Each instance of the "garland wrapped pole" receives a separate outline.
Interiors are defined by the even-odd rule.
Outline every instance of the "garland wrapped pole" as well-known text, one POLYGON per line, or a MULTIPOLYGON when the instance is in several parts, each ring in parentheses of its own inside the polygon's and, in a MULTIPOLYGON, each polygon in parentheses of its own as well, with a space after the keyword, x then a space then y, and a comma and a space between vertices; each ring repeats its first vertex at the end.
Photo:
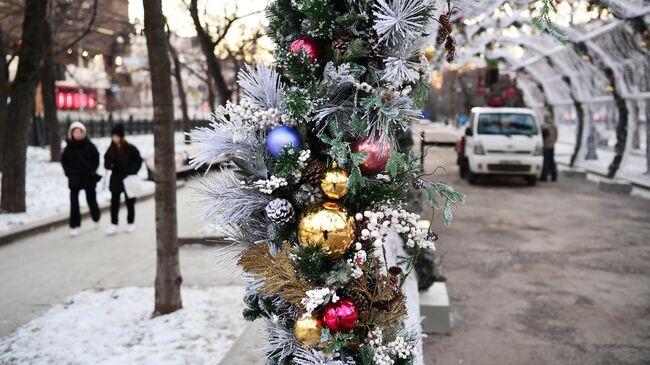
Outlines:
POLYGON ((407 308, 402 286, 423 250, 434 250, 438 234, 417 226, 419 216, 404 209, 409 188, 422 190, 447 225, 452 220, 451 206, 464 202, 464 196, 445 183, 433 181, 420 173, 419 157, 410 151, 399 151, 396 134, 420 116, 419 106, 429 94, 429 64, 426 39, 434 22, 434 2, 417 0, 277 0, 268 6, 269 36, 276 42, 276 69, 262 64, 248 66, 237 78, 242 92, 241 103, 219 107, 210 126, 193 131, 192 139, 204 148, 191 162, 197 167, 227 156, 236 167, 204 177, 205 220, 214 220, 241 251, 238 259, 248 285, 244 315, 248 320, 264 319, 267 327, 265 352, 269 364, 414 364, 420 337, 418 329, 405 327, 407 308), (395 266, 388 257, 394 250, 388 237, 391 232, 398 234, 408 248, 395 266))

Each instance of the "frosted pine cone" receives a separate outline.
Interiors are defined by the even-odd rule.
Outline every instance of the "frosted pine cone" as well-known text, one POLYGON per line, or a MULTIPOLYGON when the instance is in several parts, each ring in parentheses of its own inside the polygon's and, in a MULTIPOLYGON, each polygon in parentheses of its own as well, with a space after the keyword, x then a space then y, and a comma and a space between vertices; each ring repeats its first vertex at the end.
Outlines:
POLYGON ((268 218, 274 223, 289 223, 294 217, 294 211, 293 207, 290 202, 284 199, 277 198, 269 203, 268 204, 265 209, 268 218))

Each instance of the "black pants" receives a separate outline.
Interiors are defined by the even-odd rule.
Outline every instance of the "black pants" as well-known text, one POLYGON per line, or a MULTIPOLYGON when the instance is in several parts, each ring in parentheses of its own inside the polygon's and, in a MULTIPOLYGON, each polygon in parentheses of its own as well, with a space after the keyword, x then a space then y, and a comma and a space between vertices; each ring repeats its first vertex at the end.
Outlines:
POLYGON ((557 169, 554 157, 554 148, 545 148, 543 153, 543 165, 541 177, 541 180, 547 180, 550 173, 552 181, 557 180, 557 169))
POLYGON ((126 193, 123 189, 118 191, 112 191, 111 204, 111 223, 117 225, 118 223, 118 218, 121 194, 124 193, 126 199, 127 213, 127 224, 133 224, 135 217, 135 202, 136 198, 129 198, 126 193))
POLYGON ((69 224, 71 228, 76 228, 81 226, 81 217, 79 203, 79 193, 82 189, 85 190, 86 199, 93 221, 98 223, 101 213, 96 198, 95 186, 82 188, 83 187, 70 188, 70 215, 69 224))

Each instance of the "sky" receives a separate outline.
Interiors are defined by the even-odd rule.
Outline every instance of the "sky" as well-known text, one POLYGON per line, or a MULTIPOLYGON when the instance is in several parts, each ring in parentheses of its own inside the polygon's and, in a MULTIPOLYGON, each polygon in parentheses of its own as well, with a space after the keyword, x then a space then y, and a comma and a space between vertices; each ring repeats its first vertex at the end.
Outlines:
MULTIPOLYGON (((238 7, 237 14, 242 15, 259 12, 240 20, 234 24, 229 33, 227 41, 233 43, 239 39, 242 33, 240 30, 241 27, 245 33, 250 34, 255 29, 267 25, 264 15, 264 10, 269 1, 267 0, 227 0, 223 1, 211 0, 198 0, 198 6, 199 12, 201 17, 205 9, 208 20, 223 16, 231 13, 238 7)), ((179 36, 188 37, 196 36, 193 23, 188 10, 189 0, 162 0, 163 12, 166 17, 171 30, 179 36)), ((143 18, 143 6, 141 0, 129 0, 129 17, 132 23, 142 26, 143 18)), ((260 40, 261 45, 267 48, 271 46, 271 41, 267 38, 260 40)))

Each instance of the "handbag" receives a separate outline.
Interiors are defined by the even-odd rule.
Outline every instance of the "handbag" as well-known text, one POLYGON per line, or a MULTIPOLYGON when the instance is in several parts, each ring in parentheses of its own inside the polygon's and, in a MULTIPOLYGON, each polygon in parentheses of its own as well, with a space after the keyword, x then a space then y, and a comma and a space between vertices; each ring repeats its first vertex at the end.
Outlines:
POLYGON ((134 198, 140 195, 142 191, 142 180, 136 175, 129 175, 124 178, 123 182, 124 188, 126 195, 130 198, 134 198))

